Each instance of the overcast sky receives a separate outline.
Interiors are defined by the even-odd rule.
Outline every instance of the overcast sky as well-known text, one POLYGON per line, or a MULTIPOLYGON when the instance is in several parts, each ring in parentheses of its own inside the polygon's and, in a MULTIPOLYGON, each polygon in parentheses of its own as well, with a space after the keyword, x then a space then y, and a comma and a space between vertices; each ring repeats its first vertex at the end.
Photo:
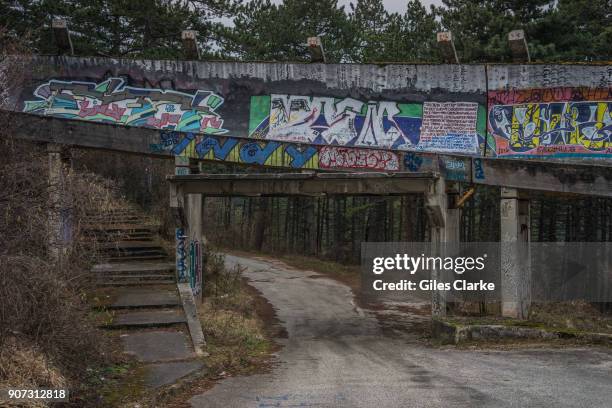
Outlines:
MULTIPOLYGON (((399 12, 403 14, 405 10, 408 0, 383 0, 385 7, 388 12, 399 12)), ((442 4, 442 0, 419 0, 429 10, 431 4, 438 6, 442 4)), ((338 5, 346 5, 345 10, 349 10, 349 5, 351 2, 356 3, 356 0, 338 0, 338 5)), ((282 0, 273 0, 274 3, 282 3, 282 0)))
MULTIPOLYGON (((388 12, 397 12, 404 13, 408 0, 383 0, 385 7, 388 12)), ((442 4, 441 0, 419 0, 429 10, 431 4, 438 6, 442 4)), ((346 5, 345 9, 348 9, 348 6, 351 0, 338 0, 339 5, 346 5)), ((356 0, 353 0, 353 3, 356 3, 356 0)))
MULTIPOLYGON (((396 12, 403 14, 406 8, 407 0, 383 0, 384 5, 387 11, 391 13, 396 12)), ((442 0, 419 0, 426 8, 429 12, 430 6, 431 4, 438 6, 442 4, 442 0)), ((356 0, 338 0, 339 7, 340 6, 344 5, 346 11, 350 10, 349 5, 351 2, 356 3, 356 0)), ((228 26, 233 26, 232 19, 227 17, 223 17, 215 20, 220 22, 228 26)), ((279 4, 283 2, 283 0, 272 0, 273 3, 279 4)))

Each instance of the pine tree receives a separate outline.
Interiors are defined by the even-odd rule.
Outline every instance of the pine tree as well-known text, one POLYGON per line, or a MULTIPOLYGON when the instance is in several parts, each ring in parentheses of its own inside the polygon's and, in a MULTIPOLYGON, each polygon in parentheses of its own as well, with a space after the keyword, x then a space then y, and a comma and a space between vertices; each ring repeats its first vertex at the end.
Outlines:
POLYGON ((225 38, 223 45, 228 56, 245 60, 303 61, 309 59, 309 52, 306 46, 307 37, 321 36, 328 63, 345 61, 349 42, 349 26, 343 7, 338 7, 337 0, 287 0, 278 6, 273 4, 268 0, 255 0, 244 4, 239 9, 233 21, 234 26, 224 31, 225 38))
POLYGON ((351 11, 349 18, 353 34, 352 38, 353 42, 350 52, 351 60, 361 62, 372 62, 383 61, 387 58, 385 47, 386 32, 389 24, 389 16, 384 7, 382 0, 357 0, 356 5, 350 4, 351 11))
POLYGON ((443 27, 453 33, 458 54, 461 62, 498 62, 511 61, 510 49, 507 44, 507 34, 514 29, 524 29, 532 46, 536 44, 537 36, 535 35, 542 20, 550 11, 554 1, 550 0, 485 0, 477 2, 470 0, 443 0, 444 6, 436 8, 436 13, 440 15, 443 27))
MULTIPOLYGON (((51 24, 53 18, 63 18, 67 20, 76 55, 97 55, 119 57, 178 58, 182 56, 180 37, 182 30, 191 29, 198 31, 198 38, 204 44, 209 44, 216 38, 220 23, 212 20, 216 17, 225 16, 235 8, 234 0, 47 0, 41 1, 23 0, 9 2, 0 4, 0 26, 7 27, 9 35, 27 39, 33 51, 42 54, 54 54, 56 50, 52 41, 51 24)), ((211 47, 202 47, 205 51, 211 47)))

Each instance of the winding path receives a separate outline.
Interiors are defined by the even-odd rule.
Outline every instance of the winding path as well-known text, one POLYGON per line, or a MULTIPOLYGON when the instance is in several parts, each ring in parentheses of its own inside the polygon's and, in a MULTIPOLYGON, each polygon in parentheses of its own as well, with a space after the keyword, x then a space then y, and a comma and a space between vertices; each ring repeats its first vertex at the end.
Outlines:
POLYGON ((246 277, 273 305, 280 320, 287 330, 288 338, 279 340, 285 347, 278 353, 277 362, 269 373, 225 379, 206 393, 194 397, 189 401, 193 407, 431 407, 612 407, 612 350, 595 348, 555 349, 534 349, 507 351, 488 351, 431 348, 410 336, 387 336, 372 312, 361 310, 354 305, 351 290, 338 282, 322 277, 313 278, 314 272, 296 270, 276 261, 227 255, 226 262, 230 266, 237 263, 247 267, 246 277))

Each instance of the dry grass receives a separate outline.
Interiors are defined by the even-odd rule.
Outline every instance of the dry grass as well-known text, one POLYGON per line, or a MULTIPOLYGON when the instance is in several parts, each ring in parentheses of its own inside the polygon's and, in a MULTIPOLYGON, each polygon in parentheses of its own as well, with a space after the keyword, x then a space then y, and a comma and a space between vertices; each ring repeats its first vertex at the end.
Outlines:
POLYGON ((61 187, 68 209, 69 229, 72 235, 65 245, 65 251, 59 262, 54 262, 48 255, 49 234, 48 227, 48 202, 47 153, 44 148, 16 142, 4 136, 0 141, 0 156, 4 158, 0 166, 0 385, 42 387, 62 383, 68 387, 75 398, 74 406, 95 406, 95 393, 89 388, 96 373, 114 362, 113 347, 108 336, 97 329, 88 316, 89 310, 85 295, 90 288, 89 269, 95 258, 95 249, 82 234, 83 220, 91 209, 110 209, 118 205, 114 186, 92 174, 75 174, 66 166, 61 187), (91 400, 78 398, 86 394, 91 400))
MULTIPOLYGON (((0 377, 0 389, 11 387, 21 389, 43 388, 66 389, 68 382, 60 370, 38 347, 20 339, 16 336, 12 336, 5 341, 2 350, 2 374, 0 377)), ((8 407, 15 406, 23 406, 24 402, 14 403, 3 399, 0 396, 0 405, 8 407)), ((43 401, 31 401, 26 405, 32 407, 43 407, 48 406, 48 403, 43 401)))
POLYGON ((251 372, 267 360, 274 347, 262 318, 258 315, 255 294, 249 290, 242 277, 242 271, 237 267, 227 270, 223 266, 223 256, 209 253, 207 267, 209 274, 205 277, 206 285, 206 294, 205 301, 197 307, 207 343, 207 351, 210 355, 207 359, 207 366, 214 375, 234 374, 251 372))
POLYGON ((536 323, 555 329, 570 331, 585 332, 612 333, 612 314, 608 313, 602 313, 590 303, 583 301, 566 302, 539 304, 533 304, 530 313, 529 320, 536 323))
POLYGON ((607 333, 612 334, 612 315, 600 312, 593 304, 583 301, 570 301, 572 302, 536 303, 531 305, 529 316, 527 320, 519 320, 497 316, 452 316, 447 319, 456 324, 472 325, 501 324, 511 326, 531 327, 554 331, 569 333, 607 333))

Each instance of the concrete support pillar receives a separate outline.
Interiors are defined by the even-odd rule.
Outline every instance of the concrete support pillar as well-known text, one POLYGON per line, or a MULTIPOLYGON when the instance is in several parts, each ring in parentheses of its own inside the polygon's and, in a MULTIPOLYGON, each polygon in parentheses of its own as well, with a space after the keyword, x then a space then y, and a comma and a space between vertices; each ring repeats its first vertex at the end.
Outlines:
POLYGON ((188 246, 189 276, 189 281, 195 295, 201 295, 202 289, 202 275, 203 271, 202 260, 202 253, 204 249, 204 240, 202 228, 202 223, 203 197, 199 194, 191 194, 186 196, 186 234, 188 246))
MULTIPOLYGON (((456 242, 460 242, 460 230, 461 210, 452 208, 452 204, 457 194, 457 189, 456 185, 448 184, 444 179, 440 178, 432 185, 430 190, 426 195, 426 208, 428 216, 430 232, 430 238, 434 252, 439 253, 442 251, 444 243, 456 242)), ((442 317, 446 316, 447 308, 447 302, 445 292, 441 291, 432 291, 432 317, 442 317)), ((443 281, 442 271, 434 270, 430 278, 439 281, 443 281)))
POLYGON ((61 261, 62 257, 66 254, 70 242, 72 237, 72 201, 67 186, 68 172, 66 166, 66 161, 69 157, 69 150, 67 150, 60 145, 51 143, 47 144, 48 158, 48 223, 47 227, 48 235, 48 250, 51 261, 56 263, 61 261))
POLYGON ((528 317, 530 303, 531 271, 529 247, 530 235, 530 224, 529 201, 519 199, 519 193, 516 189, 502 188, 501 193, 500 219, 501 223, 501 254, 502 316, 520 319, 524 319, 528 317))
MULTIPOLYGON (((181 190, 174 185, 170 183, 170 206, 175 219, 175 249, 176 277, 178 282, 188 282, 188 263, 187 254, 188 250, 187 237, 187 221, 185 216, 186 212, 186 203, 185 196, 181 190)), ((181 156, 175 156, 175 175, 184 175, 189 174, 189 159, 181 156)))
MULTIPOLYGON (((195 294, 199 294, 201 300, 203 267, 202 262, 205 242, 202 229, 203 197, 199 194, 184 194, 171 185, 171 205, 175 210, 177 226, 175 230, 176 254, 176 270, 178 282, 188 282, 195 294)), ((198 168, 197 163, 189 160, 189 158, 177 156, 175 160, 175 175, 185 175, 196 173, 198 168)))
POLYGON ((61 158, 61 146, 54 144, 47 144, 48 158, 48 175, 49 179, 48 188, 48 250, 51 261, 56 263, 60 261, 61 247, 60 249, 61 237, 61 208, 62 178, 63 166, 61 158))

